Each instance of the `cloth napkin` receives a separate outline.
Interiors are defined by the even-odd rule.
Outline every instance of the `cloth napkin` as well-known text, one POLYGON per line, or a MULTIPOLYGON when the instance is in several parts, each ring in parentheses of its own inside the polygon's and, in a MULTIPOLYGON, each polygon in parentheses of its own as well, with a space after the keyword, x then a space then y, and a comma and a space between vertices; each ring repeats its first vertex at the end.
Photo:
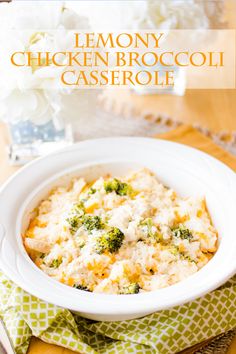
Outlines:
POLYGON ((31 336, 35 336, 46 342, 56 344, 80 353, 107 354, 125 353, 146 354, 158 353, 159 354, 176 353, 186 348, 232 329, 236 326, 236 275, 223 286, 199 299, 170 309, 157 312, 139 319, 116 322, 97 322, 85 319, 73 314, 68 310, 45 302, 29 294, 9 280, 4 274, 0 272, 0 315, 6 326, 17 354, 26 354, 31 336))

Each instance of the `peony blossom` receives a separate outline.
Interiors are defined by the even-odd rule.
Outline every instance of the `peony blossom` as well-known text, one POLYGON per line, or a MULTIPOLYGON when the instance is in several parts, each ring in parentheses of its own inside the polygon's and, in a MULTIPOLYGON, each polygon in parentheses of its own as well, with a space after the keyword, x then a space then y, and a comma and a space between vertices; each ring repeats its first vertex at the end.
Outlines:
POLYGON ((66 4, 80 13, 82 13, 88 17, 92 28, 100 28, 104 30, 117 30, 124 29, 131 30, 156 28, 157 29, 198 29, 219 28, 222 24, 222 12, 224 0, 215 1, 207 0, 151 0, 129 1, 119 1, 116 0, 112 1, 67 1, 66 4))
POLYGON ((96 95, 95 90, 92 94, 86 90, 77 90, 73 94, 76 98, 76 104, 65 107, 68 98, 66 96, 72 95, 72 90, 59 88, 57 84, 62 69, 51 66, 45 67, 39 67, 35 66, 27 67, 17 67, 12 65, 9 60, 10 55, 16 51, 20 51, 43 52, 48 51, 55 52, 61 50, 71 50, 72 41, 70 29, 88 29, 88 23, 86 18, 78 15, 76 12, 65 7, 63 2, 33 1, 19 1, 21 2, 4 3, 0 4, 0 47, 1 51, 0 66, 0 74, 1 78, 0 89, 0 119, 13 123, 16 123, 23 120, 30 120, 36 124, 44 124, 53 119, 60 129, 65 120, 75 119, 74 110, 77 115, 84 112, 84 102, 87 102, 87 97, 91 100, 90 105, 87 104, 88 114, 94 110, 96 95))

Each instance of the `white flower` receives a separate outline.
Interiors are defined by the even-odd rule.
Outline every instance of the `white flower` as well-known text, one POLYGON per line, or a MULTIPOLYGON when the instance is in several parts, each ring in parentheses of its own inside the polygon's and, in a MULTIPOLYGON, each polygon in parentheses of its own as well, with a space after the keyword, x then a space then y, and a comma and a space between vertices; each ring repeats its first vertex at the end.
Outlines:
POLYGON ((68 6, 84 14, 89 18, 90 24, 94 29, 100 28, 105 30, 114 30, 125 29, 129 30, 146 29, 154 28, 159 29, 194 29, 198 28, 205 29, 219 26, 221 22, 223 0, 214 1, 204 0, 151 0, 129 1, 117 1, 101 1, 97 2, 91 1, 67 1, 68 6))
POLYGON ((148 7, 147 11, 150 22, 148 23, 152 24, 153 28, 166 29, 191 29, 202 28, 206 29, 209 27, 210 23, 205 11, 204 5, 194 0, 189 0, 167 1, 163 0, 155 1, 153 0, 148 2, 148 7))
POLYGON ((64 1, 58 1, 52 2, 46 1, 32 1, 14 1, 11 3, 2 3, 0 9, 0 15, 1 19, 0 24, 0 29, 15 29, 19 30, 28 29, 39 30, 46 29, 44 30, 62 28, 71 29, 78 28, 82 29, 88 28, 88 23, 86 18, 80 16, 72 10, 64 7, 64 1))
POLYGON ((37 124, 43 124, 47 122, 52 116, 52 108, 45 95, 44 90, 24 90, 14 89, 9 94, 2 98, 3 102, 1 102, 0 107, 2 111, 1 113, 2 117, 6 120, 10 120, 13 124, 23 120, 30 120, 37 124))
POLYGON ((53 52, 70 50, 73 42, 71 36, 74 34, 68 29, 88 29, 88 23, 86 18, 80 16, 72 10, 65 8, 63 2, 33 1, 22 1, 16 2, 0 4, 0 47, 1 51, 0 64, 0 119, 14 123, 24 120, 30 120, 37 124, 44 124, 53 118, 58 128, 62 128, 62 124, 65 119, 69 120, 74 114, 73 109, 78 117, 79 113, 84 110, 84 104, 89 96, 91 101, 87 108, 89 113, 94 110, 96 97, 96 93, 91 94, 86 90, 77 90, 73 95, 77 105, 64 107, 68 100, 68 96, 72 94, 72 90, 64 89, 58 87, 59 77, 63 69, 58 68, 52 66, 42 67, 37 66, 25 67, 16 67, 11 64, 9 58, 12 53, 16 51, 44 52, 46 51, 53 52))

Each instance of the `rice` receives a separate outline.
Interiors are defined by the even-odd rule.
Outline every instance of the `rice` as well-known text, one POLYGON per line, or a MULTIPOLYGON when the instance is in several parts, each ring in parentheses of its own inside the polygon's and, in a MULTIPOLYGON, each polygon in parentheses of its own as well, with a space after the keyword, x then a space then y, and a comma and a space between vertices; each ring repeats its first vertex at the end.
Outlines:
POLYGON ((92 183, 87 183, 83 178, 73 179, 68 186, 55 188, 47 198, 38 205, 36 215, 31 221, 23 237, 25 247, 33 262, 44 272, 51 277, 67 285, 83 290, 102 293, 119 294, 127 294, 150 291, 169 286, 178 282, 195 273, 209 261, 217 250, 217 232, 211 222, 204 198, 183 198, 179 196, 171 189, 163 185, 149 169, 141 169, 121 178, 101 177, 92 183))

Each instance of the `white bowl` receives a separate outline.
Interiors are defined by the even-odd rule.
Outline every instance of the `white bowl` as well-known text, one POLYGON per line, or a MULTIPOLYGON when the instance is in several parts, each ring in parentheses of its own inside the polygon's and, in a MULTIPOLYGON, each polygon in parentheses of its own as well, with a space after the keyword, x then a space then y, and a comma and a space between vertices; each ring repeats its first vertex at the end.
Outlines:
POLYGON ((106 138, 81 142, 58 152, 34 161, 23 168, 7 181, 0 191, 0 267, 6 275, 21 287, 30 293, 46 301, 77 312, 85 317, 97 320, 122 320, 136 318, 164 309, 187 302, 203 295, 219 286, 236 272, 236 230, 235 226, 236 210, 236 176, 234 172, 217 160, 197 150, 182 145, 161 140, 144 138, 106 138), (27 226, 31 212, 37 204, 53 186, 66 183, 73 175, 83 176, 89 180, 109 172, 113 175, 120 175, 138 167, 146 167, 152 170, 164 184, 169 185, 182 195, 196 196, 204 195, 214 224, 219 232, 219 247, 214 257, 199 271, 185 280, 169 287, 151 292, 132 295, 114 295, 90 293, 78 290, 62 284, 52 279, 45 274, 31 261, 22 244, 21 234, 27 226))

